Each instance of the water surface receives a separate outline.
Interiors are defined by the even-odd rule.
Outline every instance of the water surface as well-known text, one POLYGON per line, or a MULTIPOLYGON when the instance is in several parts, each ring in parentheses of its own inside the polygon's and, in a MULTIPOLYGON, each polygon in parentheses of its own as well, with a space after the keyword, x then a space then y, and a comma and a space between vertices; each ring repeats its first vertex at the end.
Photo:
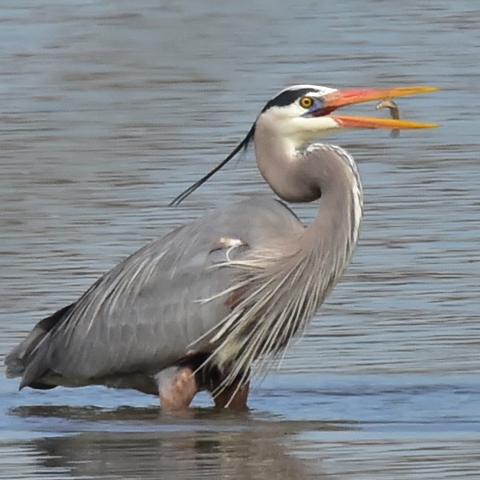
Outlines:
MULTIPOLYGON (((442 123, 442 129, 404 133, 392 139, 387 132, 350 132, 331 138, 356 156, 365 186, 366 212, 360 245, 350 268, 301 341, 288 351, 279 369, 253 388, 249 415, 213 412, 208 397, 200 396, 190 416, 178 418, 159 413, 156 400, 133 392, 96 388, 17 392, 18 381, 0 379, 0 478, 163 478, 243 478, 247 479, 360 478, 478 478, 480 470, 480 329, 478 324, 480 185, 478 101, 480 93, 480 8, 474 2, 348 1, 242 2, 184 1, 93 2, 16 0, 0 6, 1 108, 0 117, 1 274, 0 305, 0 360, 44 316, 76 299, 98 276, 151 239, 199 215, 203 211, 266 189, 250 154, 215 177, 178 209, 166 208, 168 202, 228 153, 243 137, 266 100, 282 88, 293 83, 313 83, 339 87, 433 84, 443 88, 440 93, 399 100, 401 112, 408 119, 442 123)), ((295 209, 307 223, 315 214, 315 205, 295 209)), ((354 110, 374 115, 372 104, 354 110)))

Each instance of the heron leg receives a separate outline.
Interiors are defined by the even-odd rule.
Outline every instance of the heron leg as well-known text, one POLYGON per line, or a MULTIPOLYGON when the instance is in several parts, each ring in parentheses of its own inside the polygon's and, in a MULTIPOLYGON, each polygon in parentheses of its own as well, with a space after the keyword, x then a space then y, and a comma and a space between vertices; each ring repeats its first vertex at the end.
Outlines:
POLYGON ((166 411, 180 411, 187 410, 197 392, 207 390, 212 395, 216 408, 229 409, 233 411, 248 411, 247 403, 249 391, 249 381, 245 382, 245 375, 240 375, 236 381, 225 387, 221 387, 224 376, 216 365, 206 365, 209 355, 201 353, 189 356, 180 363, 159 372, 155 377, 157 382, 161 408, 166 411))
POLYGON ((249 387, 250 381, 240 386, 239 382, 235 382, 218 393, 213 396, 216 408, 226 408, 235 411, 248 411, 247 403, 249 391, 249 387))
POLYGON ((223 371, 217 366, 213 365, 209 369, 205 371, 206 375, 203 380, 198 383, 204 386, 204 389, 208 390, 212 396, 215 403, 215 407, 229 409, 235 411, 248 411, 247 403, 248 399, 250 383, 248 379, 250 375, 240 374, 234 382, 225 386, 223 383, 229 371, 223 371))
POLYGON ((184 410, 188 408, 191 402, 198 391, 198 387, 193 369, 189 366, 173 366, 162 371, 156 376, 158 387, 161 409, 167 411, 175 411, 184 410))

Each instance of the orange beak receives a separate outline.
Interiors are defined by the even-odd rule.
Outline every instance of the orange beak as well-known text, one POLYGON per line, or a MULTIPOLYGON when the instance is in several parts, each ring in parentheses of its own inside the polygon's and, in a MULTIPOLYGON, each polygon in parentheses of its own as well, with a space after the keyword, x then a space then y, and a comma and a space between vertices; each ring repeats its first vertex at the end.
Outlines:
MULTIPOLYGON (((436 87, 424 86, 415 86, 413 87, 402 87, 382 89, 364 89, 342 90, 336 91, 326 95, 323 98, 324 104, 319 115, 327 115, 339 108, 348 105, 372 101, 389 99, 404 96, 430 92, 440 90, 436 87)), ((431 128, 439 127, 437 124, 431 124, 415 122, 398 119, 355 116, 341 115, 328 115, 337 122, 340 127, 347 128, 369 128, 408 129, 431 128)))

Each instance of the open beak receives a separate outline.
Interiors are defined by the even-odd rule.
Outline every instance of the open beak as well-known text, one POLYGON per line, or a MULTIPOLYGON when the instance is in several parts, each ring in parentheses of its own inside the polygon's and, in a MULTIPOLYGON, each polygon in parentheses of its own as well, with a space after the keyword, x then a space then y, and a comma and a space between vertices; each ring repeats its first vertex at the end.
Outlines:
POLYGON ((402 87, 382 89, 365 89, 339 90, 326 95, 323 98, 324 104, 319 115, 329 115, 341 128, 368 128, 407 129, 434 128, 438 126, 437 124, 431 124, 415 122, 398 119, 355 116, 343 115, 330 115, 330 113, 341 107, 354 104, 378 100, 386 100, 398 97, 430 92, 440 90, 436 87, 424 86, 416 86, 412 87, 402 87))

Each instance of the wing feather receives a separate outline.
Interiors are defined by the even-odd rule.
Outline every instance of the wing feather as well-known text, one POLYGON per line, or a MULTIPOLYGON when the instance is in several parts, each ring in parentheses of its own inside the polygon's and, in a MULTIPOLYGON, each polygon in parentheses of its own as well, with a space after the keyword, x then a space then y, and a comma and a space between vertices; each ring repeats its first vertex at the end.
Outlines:
POLYGON ((222 321, 231 311, 225 288, 235 284, 236 270, 224 266, 233 256, 238 260, 248 249, 256 248, 280 235, 303 228, 300 222, 290 210, 276 200, 256 197, 222 209, 217 209, 149 244, 126 259, 101 278, 75 303, 65 311, 61 321, 57 321, 49 330, 26 340, 7 357, 7 366, 22 363, 25 367, 22 385, 29 385, 50 371, 69 379, 90 379, 125 373, 145 372, 154 373, 179 360, 187 354, 193 343, 198 351, 206 346, 222 321))

